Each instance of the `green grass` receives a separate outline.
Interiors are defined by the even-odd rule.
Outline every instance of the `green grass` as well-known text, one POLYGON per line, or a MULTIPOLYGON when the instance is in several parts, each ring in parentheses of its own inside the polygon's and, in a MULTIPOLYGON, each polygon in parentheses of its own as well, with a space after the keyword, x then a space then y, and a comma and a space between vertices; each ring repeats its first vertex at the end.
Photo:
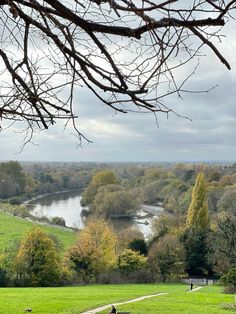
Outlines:
MULTIPOLYGON (((121 311, 129 311, 133 314, 147 314, 162 313, 185 314, 190 313, 192 314, 199 313, 203 314, 208 313, 213 314, 233 313, 230 311, 222 309, 221 305, 224 303, 231 303, 235 300, 233 295, 225 295, 221 293, 221 288, 217 287, 207 287, 195 292, 189 292, 187 285, 153 284, 136 284, 130 285, 97 285, 73 287, 51 288, 0 288, 0 313, 9 314, 16 314, 23 313, 25 308, 29 307, 33 309, 33 313, 42 314, 79 314, 86 310, 107 304, 120 302, 141 296, 156 293, 167 292, 168 294, 133 303, 121 305, 117 309, 121 311)), ((106 311, 100 313, 107 313, 106 311)))
MULTIPOLYGON (((64 249, 68 248, 70 246, 74 243, 76 237, 76 233, 74 231, 67 229, 54 226, 48 226, 39 224, 17 217, 11 216, 4 212, 0 211, 0 251, 7 247, 11 245, 14 240, 20 240, 25 233, 30 230, 34 225, 38 226, 42 229, 49 234, 53 234, 58 238, 64 249)), ((0 312, 1 314, 1 309, 0 312)))
MULTIPOLYGON (((121 305, 118 308, 119 311, 126 311, 131 313, 140 314, 153 314, 157 313, 168 314, 203 314, 207 313, 211 314, 215 314, 232 313, 232 311, 227 310, 222 307, 226 303, 234 303, 234 295, 226 295, 222 293, 222 287, 214 286, 210 286, 204 287, 197 291, 190 292, 187 287, 182 285, 180 286, 175 286, 170 289, 168 287, 168 294, 144 300, 139 302, 121 305)), ((106 310, 100 313, 103 314, 108 312, 106 310)))

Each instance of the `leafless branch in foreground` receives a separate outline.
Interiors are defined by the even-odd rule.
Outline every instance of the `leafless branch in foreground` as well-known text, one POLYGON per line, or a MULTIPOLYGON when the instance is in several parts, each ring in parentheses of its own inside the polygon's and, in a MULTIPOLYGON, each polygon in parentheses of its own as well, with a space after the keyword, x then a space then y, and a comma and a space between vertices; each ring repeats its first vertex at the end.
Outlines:
POLYGON ((230 70, 230 65, 216 46, 216 39, 220 39, 220 32, 227 20, 232 19, 232 12, 235 8, 236 1, 212 0, 156 0, 152 1, 146 0, 70 0, 66 1, 50 0, 0 0, 0 69, 1 73, 0 92, 0 120, 23 121, 30 132, 30 140, 35 130, 46 129, 58 119, 71 119, 80 139, 84 137, 76 126, 73 105, 75 87, 85 87, 103 103, 118 112, 125 113, 132 111, 148 112, 169 114, 175 109, 166 105, 165 100, 174 94, 180 97, 182 92, 186 92, 185 84, 192 76, 188 74, 180 79, 178 73, 179 69, 188 65, 196 58, 200 58, 200 48, 204 45, 213 51, 216 57, 230 70))

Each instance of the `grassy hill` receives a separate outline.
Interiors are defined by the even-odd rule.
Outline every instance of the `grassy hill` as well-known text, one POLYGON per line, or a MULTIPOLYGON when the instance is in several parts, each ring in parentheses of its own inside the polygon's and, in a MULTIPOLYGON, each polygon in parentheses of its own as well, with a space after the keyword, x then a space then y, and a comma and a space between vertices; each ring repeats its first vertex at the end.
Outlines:
MULTIPOLYGON (((0 288, 0 313, 9 314, 18 314, 23 313, 25 308, 32 308, 32 313, 43 314, 78 314, 90 309, 98 307, 103 305, 125 301, 146 295, 166 292, 166 294, 154 297, 141 301, 117 306, 118 311, 130 312, 130 314, 154 314, 158 313, 167 314, 220 314, 233 313, 224 308, 224 304, 234 302, 234 295, 226 295, 221 293, 221 288, 216 286, 207 286, 197 291, 189 292, 189 286, 182 284, 177 285, 165 284, 136 284, 130 285, 96 285, 73 287, 47 288, 0 288)), ((100 313, 104 314, 109 311, 106 310, 100 313)))
POLYGON ((64 250, 65 249, 72 245, 76 237, 76 233, 72 230, 60 227, 44 225, 40 224, 17 217, 12 216, 0 210, 0 251, 4 250, 4 248, 9 246, 14 240, 20 240, 24 234, 34 226, 38 226, 48 233, 53 235, 57 237, 62 245, 64 250))

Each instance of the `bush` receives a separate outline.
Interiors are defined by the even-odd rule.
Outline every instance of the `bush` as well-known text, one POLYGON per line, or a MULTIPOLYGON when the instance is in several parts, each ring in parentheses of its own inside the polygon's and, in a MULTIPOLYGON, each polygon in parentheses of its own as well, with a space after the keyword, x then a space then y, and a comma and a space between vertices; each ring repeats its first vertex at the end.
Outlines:
POLYGON ((223 309, 231 311, 236 312, 236 304, 234 303, 225 303, 221 305, 221 309, 222 307, 223 309))
POLYGON ((58 216, 54 217, 51 219, 52 224, 61 226, 65 227, 66 225, 65 220, 61 217, 56 217, 58 216))
POLYGON ((30 216, 28 210, 23 206, 15 206, 12 211, 12 214, 15 216, 22 217, 20 218, 25 218, 30 216))
POLYGON ((12 205, 20 205, 21 203, 21 201, 16 197, 11 197, 13 198, 9 199, 9 203, 12 205))

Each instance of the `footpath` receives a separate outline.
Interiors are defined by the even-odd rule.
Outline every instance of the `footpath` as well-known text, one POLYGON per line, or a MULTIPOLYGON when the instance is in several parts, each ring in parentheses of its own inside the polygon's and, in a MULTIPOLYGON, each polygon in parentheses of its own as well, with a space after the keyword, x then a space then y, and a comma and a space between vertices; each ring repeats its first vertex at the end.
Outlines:
MULTIPOLYGON (((156 294, 148 295, 133 299, 123 302, 118 303, 114 303, 106 305, 93 309, 89 310, 85 312, 80 313, 82 314, 95 314, 107 309, 111 308, 111 305, 117 306, 130 303, 135 302, 141 301, 150 298, 160 296, 168 294, 167 292, 165 293, 160 293, 156 294)), ((202 286, 198 287, 189 291, 189 292, 193 292, 198 290, 202 288, 202 286)))

